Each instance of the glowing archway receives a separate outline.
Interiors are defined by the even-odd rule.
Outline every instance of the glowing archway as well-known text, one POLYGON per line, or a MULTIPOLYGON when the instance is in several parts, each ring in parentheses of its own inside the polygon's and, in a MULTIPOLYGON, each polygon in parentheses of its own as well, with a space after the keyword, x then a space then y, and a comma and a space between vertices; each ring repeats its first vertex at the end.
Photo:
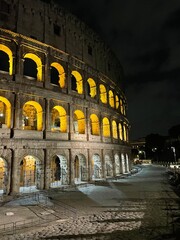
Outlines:
POLYGON ((124 136, 124 141, 127 141, 127 135, 126 126, 127 125, 123 124, 123 128, 124 136))
POLYGON ((112 108, 114 108, 114 95, 112 91, 113 90, 109 90, 109 103, 112 108))
POLYGON ((92 135, 96 135, 99 136, 100 135, 99 126, 99 119, 96 114, 91 114, 90 117, 91 129, 91 133, 92 135))
POLYGON ((116 102, 116 109, 120 108, 119 107, 119 98, 117 94, 115 98, 116 102))
POLYGON ((51 130, 54 131, 59 131, 65 133, 67 132, 67 117, 66 110, 61 106, 56 106, 52 109, 51 116, 51 130))
POLYGON ((6 128, 10 128, 11 126, 11 105, 9 101, 5 98, 1 96, 0 97, 0 119, 1 125, 4 124, 8 127, 6 128))
POLYGON ((88 94, 92 97, 90 98, 94 98, 96 95, 97 94, 96 85, 95 81, 91 78, 90 77, 87 81, 89 85, 89 91, 88 94))
POLYGON ((83 112, 79 110, 75 110, 77 111, 74 111, 73 121, 74 127, 74 132, 77 133, 81 134, 85 134, 85 117, 83 112))
POLYGON ((112 130, 113 138, 117 139, 118 138, 117 129, 117 125, 116 121, 113 120, 112 123, 112 130))
POLYGON ((39 189, 41 184, 41 175, 42 171, 41 167, 41 163, 37 157, 30 155, 28 155, 24 157, 20 163, 20 175, 19 173, 20 180, 20 192, 27 191, 28 189, 33 191, 39 189))
POLYGON ((75 77, 76 81, 76 90, 79 94, 83 94, 83 80, 81 74, 77 71, 72 71, 72 73, 71 74, 75 77))
POLYGON ((6 46, 2 44, 0 44, 0 50, 4 52, 8 55, 9 59, 9 75, 12 75, 13 73, 13 55, 11 50, 6 46))
POLYGON ((100 93, 100 99, 102 103, 107 103, 107 92, 105 86, 102 84, 101 83, 99 87, 100 93))
POLYGON ((42 131, 43 123, 42 125, 43 117, 43 113, 42 108, 40 104, 34 101, 29 101, 25 103, 23 107, 23 129, 31 130, 35 130, 42 131))
POLYGON ((123 130, 122 125, 123 124, 119 123, 119 136, 120 140, 123 140, 123 130))
POLYGON ((120 99, 120 110, 121 114, 124 114, 124 108, 122 99, 120 99))
POLYGON ((57 63, 58 62, 53 62, 51 65, 51 67, 57 68, 55 69, 57 70, 59 74, 58 78, 59 76, 59 81, 58 82, 60 87, 63 88, 65 87, 65 73, 64 69, 61 64, 57 63))
POLYGON ((106 137, 110 137, 110 126, 109 119, 105 117, 104 117, 102 121, 103 127, 102 125, 103 129, 103 136, 106 137))
POLYGON ((24 55, 24 58, 28 58, 33 60, 35 62, 37 66, 37 79, 38 81, 42 81, 42 62, 40 58, 36 55, 32 53, 28 53, 24 55))

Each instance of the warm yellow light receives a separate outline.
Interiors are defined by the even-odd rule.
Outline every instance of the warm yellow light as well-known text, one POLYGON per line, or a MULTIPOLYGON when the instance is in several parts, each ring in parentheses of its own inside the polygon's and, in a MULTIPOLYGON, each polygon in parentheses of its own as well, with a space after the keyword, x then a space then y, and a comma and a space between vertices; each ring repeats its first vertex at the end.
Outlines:
POLYGON ((96 84, 94 80, 91 78, 90 77, 87 81, 89 85, 90 89, 90 95, 93 99, 96 95, 97 93, 96 87, 96 84))
POLYGON ((107 92, 105 86, 102 84, 101 83, 99 87, 100 91, 100 99, 102 103, 107 103, 107 92))
POLYGON ((110 137, 110 126, 109 119, 105 117, 105 119, 104 117, 102 122, 103 124, 103 136, 106 137, 110 137))
POLYGON ((77 71, 72 71, 72 75, 75 77, 76 81, 76 89, 79 94, 83 94, 83 80, 81 74, 77 71))
POLYGON ((124 123, 123 127, 124 133, 124 141, 127 141, 126 129, 126 125, 124 123))
POLYGON ((2 101, 5 105, 6 106, 5 111, 5 123, 8 128, 12 127, 11 126, 11 105, 9 101, 5 98, 0 96, 0 101, 2 101))
POLYGON ((120 99, 120 110, 121 114, 124 114, 124 110, 123 103, 122 99, 120 99))
POLYGON ((42 81, 42 62, 40 58, 36 55, 31 53, 26 53, 28 54, 25 54, 24 58, 30 58, 31 59, 36 63, 37 67, 37 79, 38 81, 42 81))
POLYGON ((9 75, 12 75, 13 73, 13 57, 12 52, 7 46, 0 44, 0 50, 3 51, 8 55, 9 59, 9 75))
POLYGON ((123 124, 119 123, 119 136, 120 140, 123 140, 123 132, 122 125, 123 124))
POLYGON ((59 118, 60 124, 60 125, 58 128, 54 128, 54 126, 52 126, 52 130, 61 130, 59 131, 64 133, 67 132, 67 117, 65 109, 61 106, 55 106, 52 111, 52 120, 54 122, 56 118, 59 118), (57 116, 53 111, 54 110, 58 111, 57 112, 57 116))
POLYGON ((109 103, 112 108, 114 108, 114 95, 111 89, 109 92, 109 103))
POLYGON ((91 127, 91 134, 94 135, 100 136, 98 135, 100 134, 99 127, 99 120, 96 114, 92 114, 90 115, 91 127))
POLYGON ((116 109, 118 109, 119 105, 119 98, 117 94, 116 96, 116 109))
POLYGON ((43 123, 42 125, 43 117, 43 113, 42 108, 40 104, 34 101, 29 101, 25 103, 23 107, 23 109, 28 105, 29 105, 33 106, 36 110, 37 124, 37 129, 38 131, 42 131, 42 129, 43 123))
POLYGON ((112 128, 113 138, 117 139, 118 138, 117 129, 117 125, 116 121, 113 120, 112 123, 112 128))
POLYGON ((77 109, 74 113, 74 120, 73 118, 74 122, 74 128, 75 132, 81 134, 85 134, 85 120, 84 113, 82 111, 78 110, 77 109))
POLYGON ((59 74, 59 84, 61 88, 64 88, 65 86, 65 72, 63 66, 56 62, 53 62, 51 65, 51 66, 56 68, 59 74))

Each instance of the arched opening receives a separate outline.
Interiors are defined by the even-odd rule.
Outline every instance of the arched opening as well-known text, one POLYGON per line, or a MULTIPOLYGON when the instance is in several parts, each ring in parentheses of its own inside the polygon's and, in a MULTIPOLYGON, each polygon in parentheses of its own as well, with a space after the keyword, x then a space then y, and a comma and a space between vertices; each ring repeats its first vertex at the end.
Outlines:
POLYGON ((105 173, 106 177, 112 177, 113 175, 113 166, 112 161, 109 155, 105 155, 105 173))
POLYGON ((91 78, 90 77, 87 81, 88 83, 87 87, 88 85, 88 95, 92 98, 94 98, 96 95, 97 94, 96 85, 95 81, 91 78))
POLYGON ((128 154, 126 154, 126 171, 129 172, 129 161, 128 154))
POLYGON ((29 58, 25 58, 27 59, 24 59, 24 70, 23 75, 29 77, 36 79, 37 79, 37 66, 35 61, 29 58))
POLYGON ((52 84, 57 85, 58 87, 59 83, 59 73, 57 69, 55 67, 51 66, 50 74, 51 74, 50 80, 52 84))
POLYGON ((0 44, 0 71, 8 72, 10 76, 11 75, 13 74, 13 57, 12 52, 7 46, 0 44))
POLYGON ((99 120, 96 114, 91 114, 90 117, 91 130, 91 134, 94 135, 99 136, 100 135, 99 124, 99 120))
POLYGON ((41 172, 41 165, 39 160, 35 157, 31 155, 26 155, 20 163, 20 192, 31 192, 36 191, 40 188, 41 172))
POLYGON ((0 71, 7 72, 9 73, 9 57, 7 53, 1 50, 0 51, 0 71))
POLYGON ((62 185, 67 185, 68 183, 68 172, 67 159, 62 155, 57 155, 55 156, 54 156, 51 162, 51 185, 49 185, 53 188, 58 187, 62 185))
POLYGON ((105 117, 104 117, 102 121, 103 125, 102 128, 103 126, 103 136, 106 137, 110 137, 110 126, 109 119, 105 117))
POLYGON ((9 101, 5 98, 0 96, 0 128, 10 128, 11 126, 11 105, 9 101))
POLYGON ((82 77, 80 73, 76 71, 72 71, 71 82, 71 88, 73 91, 77 91, 79 94, 83 94, 83 81, 82 77))
POLYGON ((100 157, 98 154, 94 154, 92 157, 92 180, 99 179, 103 178, 102 177, 102 165, 100 157))
POLYGON ((124 114, 124 108, 122 99, 120 99, 120 110, 121 114, 124 114))
POLYGON ((112 123, 112 128, 113 138, 117 139, 118 138, 117 129, 117 125, 116 121, 113 120, 112 123))
POLYGON ((88 179, 87 180, 88 174, 87 169, 87 165, 85 156, 83 154, 79 154, 75 156, 74 165, 74 178, 75 184, 76 184, 83 181, 87 181, 88 179))
POLYGON ((83 112, 79 110, 76 110, 74 113, 73 118, 73 122, 74 132, 80 134, 85 134, 85 117, 83 112))
POLYGON ((123 132, 122 125, 123 124, 119 123, 119 136, 120 140, 123 140, 123 132))
POLYGON ((118 154, 115 154, 114 159, 115 157, 115 170, 116 176, 120 175, 121 171, 120 163, 120 159, 118 154))
POLYGON ((112 108, 114 108, 114 95, 112 91, 113 90, 109 90, 109 103, 112 108))
POLYGON ((61 106, 56 106, 52 109, 51 116, 51 131, 59 131, 63 133, 66 133, 67 131, 67 115, 65 109, 61 106))
POLYGON ((102 84, 101 83, 99 87, 100 91, 100 99, 102 103, 107 103, 107 92, 105 86, 102 84))
POLYGON ((26 53, 28 54, 25 54, 24 59, 24 70, 23 74, 26 76, 27 76, 37 79, 38 81, 42 81, 42 63, 40 58, 34 54, 30 53, 26 53))
POLYGON ((117 94, 115 99, 116 101, 116 109, 120 108, 119 107, 119 98, 117 94))
POLYGON ((65 75, 64 68, 59 63, 53 62, 51 65, 51 83, 57 85, 58 85, 62 88, 66 87, 65 86, 65 75))
POLYGON ((8 180, 8 172, 7 163, 4 159, 0 157, 0 194, 6 194, 7 190, 8 180))
POLYGON ((42 112, 42 108, 39 103, 38 103, 34 101, 30 101, 26 103, 25 103, 23 107, 22 125, 22 129, 25 130, 36 130, 41 131, 42 129, 42 119, 43 115, 42 112))
POLYGON ((123 128, 124 136, 124 141, 127 141, 127 135, 126 130, 126 126, 127 125, 123 124, 123 128))
POLYGON ((121 163, 122 169, 122 173, 125 173, 126 171, 125 157, 124 154, 121 154, 121 163))

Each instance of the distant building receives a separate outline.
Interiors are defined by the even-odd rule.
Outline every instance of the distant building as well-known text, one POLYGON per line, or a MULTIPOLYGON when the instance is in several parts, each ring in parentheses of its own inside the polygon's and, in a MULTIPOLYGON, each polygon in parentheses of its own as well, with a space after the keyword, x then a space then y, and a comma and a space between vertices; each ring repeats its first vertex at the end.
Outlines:
POLYGON ((122 68, 119 62, 112 52, 91 29, 78 19, 50 1, 30 0, 0 0, 0 7, 0 142, 0 193, 15 193, 22 192, 28 189, 47 189, 60 186, 116 176, 129 170, 130 147, 128 141, 129 124, 126 114, 127 102, 122 87, 122 68))

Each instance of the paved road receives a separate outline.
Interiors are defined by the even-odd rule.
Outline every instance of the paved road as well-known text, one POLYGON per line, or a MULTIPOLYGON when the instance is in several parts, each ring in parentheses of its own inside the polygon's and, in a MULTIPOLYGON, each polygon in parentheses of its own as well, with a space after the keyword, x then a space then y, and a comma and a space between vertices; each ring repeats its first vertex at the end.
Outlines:
MULTIPOLYGON (((106 182, 99 182, 85 186, 80 186, 76 188, 70 188, 63 191, 57 190, 46 192, 49 198, 44 197, 45 193, 38 197, 41 205, 34 204, 35 199, 17 200, 5 205, 1 210, 1 214, 10 211, 15 213, 11 220, 26 219, 35 219, 45 224, 40 227, 33 227, 29 229, 23 229, 15 234, 3 236, 0 239, 30 239, 88 239, 95 240, 108 239, 143 240, 178 239, 180 214, 179 207, 179 198, 174 192, 167 181, 166 170, 163 166, 144 165, 138 173, 124 178, 114 180, 110 179, 106 182)), ((7 218, 3 214, 0 218, 7 222, 7 218)))

